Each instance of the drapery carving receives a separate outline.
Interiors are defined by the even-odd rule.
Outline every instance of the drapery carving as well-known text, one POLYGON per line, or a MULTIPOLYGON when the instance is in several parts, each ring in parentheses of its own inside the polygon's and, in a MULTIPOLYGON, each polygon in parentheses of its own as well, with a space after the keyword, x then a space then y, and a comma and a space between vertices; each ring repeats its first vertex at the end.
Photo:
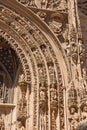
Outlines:
POLYGON ((58 97, 57 88, 57 84, 56 83, 52 83, 50 86, 50 103, 51 107, 50 105, 51 109, 51 123, 52 127, 51 125, 52 129, 53 130, 55 129, 56 130, 56 120, 58 109, 58 97))
POLYGON ((40 91, 40 95, 39 93, 40 97, 39 96, 40 100, 39 98, 40 102, 39 100, 40 114, 40 130, 46 130, 47 128, 46 120, 47 120, 46 114, 48 113, 46 113, 47 109, 47 92, 46 88, 47 90, 46 85, 45 83, 40 83, 40 87, 39 85, 40 89, 39 87, 40 91))

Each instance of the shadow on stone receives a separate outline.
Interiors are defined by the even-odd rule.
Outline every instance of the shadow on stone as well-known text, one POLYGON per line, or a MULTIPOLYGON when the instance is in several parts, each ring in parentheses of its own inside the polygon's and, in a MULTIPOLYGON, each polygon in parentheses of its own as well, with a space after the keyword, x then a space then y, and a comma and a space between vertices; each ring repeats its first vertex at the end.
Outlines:
POLYGON ((87 130, 87 119, 86 121, 84 120, 80 122, 79 123, 77 127, 77 130, 87 130))

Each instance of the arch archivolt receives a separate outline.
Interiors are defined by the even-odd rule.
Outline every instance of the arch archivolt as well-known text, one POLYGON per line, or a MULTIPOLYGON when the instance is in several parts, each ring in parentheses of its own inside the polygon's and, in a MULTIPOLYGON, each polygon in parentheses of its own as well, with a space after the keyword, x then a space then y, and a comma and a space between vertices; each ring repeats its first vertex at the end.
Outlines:
POLYGON ((64 55, 58 40, 56 40, 55 36, 50 36, 49 32, 50 31, 46 32, 45 31, 40 29, 41 25, 39 27, 37 24, 38 20, 36 23, 32 15, 30 18, 30 22, 27 16, 23 16, 15 11, 15 12, 9 9, 9 7, 6 7, 2 5, 0 5, 0 35, 2 35, 16 52, 21 62, 24 72, 25 76, 25 80, 29 83, 31 83, 31 87, 33 87, 34 94, 33 95, 33 103, 34 101, 33 110, 33 114, 34 114, 32 127, 33 125, 34 129, 35 130, 36 129, 40 130, 38 128, 38 122, 40 122, 41 115, 45 117, 47 122, 45 127, 48 128, 50 124, 50 121, 52 126, 56 123, 56 119, 55 112, 57 116, 58 114, 60 119, 59 125, 64 129, 64 119, 65 121, 64 112, 64 99, 63 95, 64 89, 67 85, 69 80, 69 73, 66 60, 64 57, 64 55), (53 89, 54 89, 55 93, 54 93, 57 97, 56 101, 59 106, 54 104, 53 106, 51 101, 53 97, 51 97, 53 93, 53 89), (40 95, 43 91, 44 97, 42 98, 47 98, 48 102, 41 102, 40 95), (51 115, 54 119, 51 120, 48 116, 51 112, 51 115), (65 83, 63 82, 63 76, 65 80, 65 83), (44 111, 44 116, 42 113, 42 111, 44 111), (41 114, 42 115, 37 114, 37 112, 41 114), (46 105, 44 107, 43 103, 44 104, 46 105), (53 120, 54 122, 51 121, 53 120))

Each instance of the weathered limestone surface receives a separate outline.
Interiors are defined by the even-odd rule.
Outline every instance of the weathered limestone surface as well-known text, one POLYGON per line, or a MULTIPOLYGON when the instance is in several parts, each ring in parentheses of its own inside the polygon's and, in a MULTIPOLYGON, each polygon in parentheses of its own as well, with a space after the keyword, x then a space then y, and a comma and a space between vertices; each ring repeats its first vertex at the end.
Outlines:
POLYGON ((80 1, 74 0, 0 0, 0 130, 80 130, 81 125, 87 122, 87 85, 86 62, 86 32, 87 34, 86 25, 86 14, 83 14, 80 1))

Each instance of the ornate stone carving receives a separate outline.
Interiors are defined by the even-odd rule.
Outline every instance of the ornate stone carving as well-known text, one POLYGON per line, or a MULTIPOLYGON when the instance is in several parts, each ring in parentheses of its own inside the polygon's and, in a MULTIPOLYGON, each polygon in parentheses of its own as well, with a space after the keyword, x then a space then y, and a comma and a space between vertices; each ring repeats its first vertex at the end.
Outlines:
POLYGON ((41 11, 37 12, 37 14, 44 22, 46 18, 46 13, 44 11, 41 11))
POLYGON ((59 17, 53 14, 55 16, 52 16, 51 20, 48 24, 49 26, 56 35, 57 36, 62 34, 62 28, 63 30, 62 25, 62 23, 60 19, 59 21, 59 17))
POLYGON ((25 123, 19 119, 17 121, 17 126, 16 130, 26 130, 23 124, 25 123))
POLYGON ((70 130, 76 130, 79 119, 78 108, 77 95, 77 90, 76 90, 73 82, 71 82, 71 84, 69 85, 71 85, 69 90, 68 93, 68 105, 70 114, 68 118, 69 120, 70 126, 70 130))
MULTIPOLYGON (((52 83, 55 79, 55 78, 58 79, 59 85, 58 84, 59 90, 59 107, 60 125, 61 129, 64 129, 64 107, 63 90, 62 77, 60 69, 56 52, 54 50, 48 40, 44 35, 39 28, 27 19, 27 17, 21 19, 20 16, 17 16, 14 21, 17 21, 12 24, 8 25, 15 32, 18 32, 13 37, 15 38, 11 40, 11 37, 7 39, 13 43, 10 44, 14 45, 15 50, 19 53, 19 56, 23 64, 24 72, 26 71, 25 76, 26 76, 27 73, 28 75, 28 81, 32 81, 29 78, 32 74, 34 76, 32 76, 35 81, 32 80, 33 88, 32 89, 34 93, 34 97, 33 95, 34 101, 33 100, 34 106, 34 110, 33 112, 34 116, 33 120, 34 124, 33 129, 37 130, 37 117, 38 119, 40 112, 37 116, 38 109, 37 104, 37 96, 38 88, 37 90, 38 83, 36 83, 40 80, 41 83, 45 78, 46 82, 52 83), (18 42, 19 43, 20 43, 21 40, 21 44, 18 44, 13 40, 17 38, 18 42), (33 59, 32 65, 30 64, 30 60, 28 59, 33 59), (27 30, 26 31, 22 30, 23 28, 27 30), (16 35, 20 38, 18 40, 16 35), (30 70, 29 67, 32 68, 30 72, 30 70), (35 71, 32 73, 33 69, 35 71), (37 78, 37 74, 38 76, 40 78, 37 78), (45 45, 43 48, 43 44, 45 45), (42 74, 43 75, 42 78, 41 77, 42 74), (25 51, 24 51, 23 50, 27 50, 25 51), (47 76, 48 73, 48 78, 47 76), (35 80, 34 78, 35 75, 35 80), (23 39, 23 43, 22 41, 23 39), (22 51, 22 47, 23 49, 22 51), (34 65, 33 63, 34 61, 34 65), (57 69, 57 73, 56 71, 57 69), (52 79, 52 81, 50 80, 52 79), (41 72, 41 75, 40 74, 41 72), (52 75, 52 78, 51 77, 52 75)), ((57 100, 56 96, 57 94, 57 90, 56 88, 55 90, 56 86, 53 91, 51 87, 51 101, 53 100, 55 103, 57 100), (52 93, 54 92, 55 97, 52 96, 52 93)), ((54 123, 55 117, 56 117, 54 107, 52 110, 52 129, 56 128, 55 121, 54 123)), ((50 114, 48 110, 47 110, 45 119, 42 118, 43 117, 43 113, 41 113, 41 117, 41 122, 43 122, 48 118, 48 113, 50 114), (43 119, 43 121, 42 120, 43 119)), ((45 90, 41 88, 41 95, 44 95, 42 96, 41 97, 41 101, 45 96, 43 92, 45 91, 45 90)), ((20 85, 24 85, 23 83, 27 80, 23 81, 20 85)), ((25 97, 23 93, 22 93, 24 98, 23 99, 24 101, 25 97)), ((6 38, 10 36, 5 35, 6 38)), ((47 130, 49 128, 49 124, 48 126, 47 130)), ((12 18, 12 19, 14 18, 10 15, 12 18)), ((55 106, 56 108, 57 110, 57 106, 55 106)), ((13 33, 12 31, 11 33, 13 33)), ((25 79, 27 78, 23 78, 25 79)), ((23 87, 22 89, 24 89, 23 87)), ((48 121, 47 119, 46 121, 48 121)), ((44 127, 43 129, 45 129, 44 127)), ((47 89, 48 91, 48 88, 47 89)), ((21 100, 20 101, 21 103, 21 100)), ((26 103, 26 100, 25 101, 26 103)), ((42 101, 41 102, 42 104, 42 101)), ((23 103, 24 105, 24 102, 23 103)), ((26 104, 25 105, 26 107, 26 104)))
POLYGON ((67 5, 66 0, 39 0, 41 1, 33 0, 16 0, 19 2, 26 5, 27 8, 27 6, 31 7, 35 7, 43 9, 50 9, 53 10, 51 9, 58 10, 66 11, 67 7, 67 5))
MULTIPOLYGON (((19 99, 18 104, 18 108, 17 119, 21 119, 19 120, 25 122, 27 117, 27 106, 26 93, 28 85, 25 81, 24 79, 25 79, 24 75, 22 74, 19 79, 19 85, 21 92, 21 99, 19 99)), ((19 123, 21 123, 20 121, 19 123)))
POLYGON ((69 119, 70 125, 70 130, 76 130, 77 126, 77 125, 79 121, 78 108, 77 110, 76 106, 72 106, 70 109, 70 115, 68 119, 69 119))
POLYGON ((41 0, 41 8, 42 8, 46 9, 48 0, 41 0))
POLYGON ((86 86, 82 86, 81 95, 80 101, 81 103, 80 109, 81 107, 81 114, 82 112, 81 116, 81 120, 85 120, 86 119, 87 121, 87 90, 86 86))
POLYGON ((4 118, 3 120, 2 115, 0 115, 0 128, 1 130, 5 130, 5 129, 4 118))
POLYGON ((52 83, 50 86, 50 98, 51 112, 51 119, 52 127, 51 125, 52 129, 52 130, 56 129, 56 120, 58 109, 58 97, 57 88, 57 84, 56 83, 52 83))
POLYGON ((46 118, 47 111, 46 113, 47 109, 47 98, 46 85, 45 83, 40 83, 40 87, 39 90, 40 88, 39 96, 39 100, 40 114, 40 130, 46 130, 47 124, 46 125, 47 116, 46 118))
POLYGON ((44 113, 46 110, 46 104, 47 100, 46 95, 46 87, 45 83, 40 83, 40 89, 39 87, 40 91, 40 110, 41 108, 44 113))
POLYGON ((77 108, 77 91, 76 90, 73 82, 71 82, 71 84, 69 85, 71 85, 69 90, 68 93, 68 103, 70 109, 72 106, 76 106, 77 108))
POLYGON ((57 88, 57 84, 56 83, 52 83, 50 86, 50 95, 51 105, 51 109, 53 112, 54 110, 56 114, 54 115, 57 115, 58 103, 58 97, 57 88))

